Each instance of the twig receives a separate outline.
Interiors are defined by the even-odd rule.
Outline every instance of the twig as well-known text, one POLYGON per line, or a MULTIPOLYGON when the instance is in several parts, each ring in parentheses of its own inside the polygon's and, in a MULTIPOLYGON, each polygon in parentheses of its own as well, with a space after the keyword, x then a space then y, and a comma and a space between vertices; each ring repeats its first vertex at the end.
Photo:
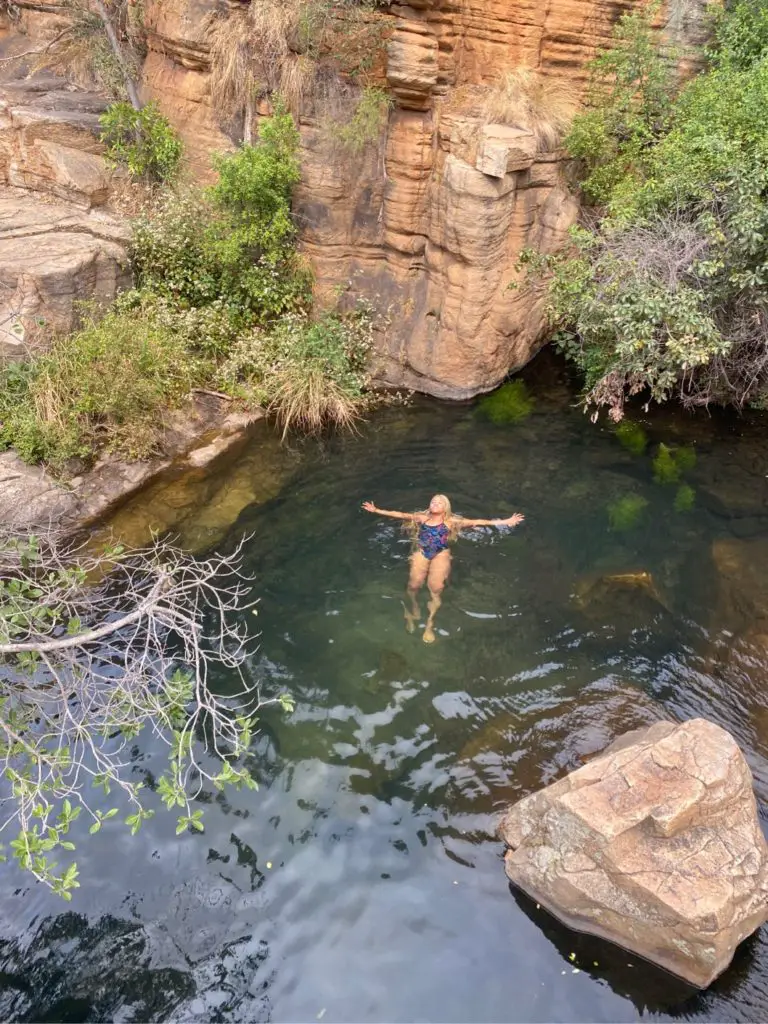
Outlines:
POLYGON ((232 396, 226 394, 219 391, 198 387, 192 389, 192 393, 211 396, 229 402, 233 402, 232 396))
POLYGON ((8 57, 0 59, 0 65, 2 65, 31 56, 46 52, 69 32, 71 28, 67 27, 44 46, 33 49, 8 57))

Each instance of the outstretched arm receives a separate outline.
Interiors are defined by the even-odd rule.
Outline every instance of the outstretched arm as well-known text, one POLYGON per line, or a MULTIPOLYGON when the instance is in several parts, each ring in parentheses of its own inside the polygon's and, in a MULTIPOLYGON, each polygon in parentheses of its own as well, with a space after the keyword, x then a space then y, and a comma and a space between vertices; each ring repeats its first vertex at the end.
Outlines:
POLYGON ((470 519, 463 517, 457 517, 457 521, 459 529, 465 529, 482 526, 505 526, 514 527, 523 522, 525 517, 521 514, 517 513, 507 518, 501 519, 470 519))
POLYGON ((366 511, 379 515, 406 521, 415 521, 419 522, 425 518, 423 514, 417 513, 405 513, 397 511, 390 511, 381 509, 376 507, 373 502, 367 501, 362 503, 362 508, 366 511))

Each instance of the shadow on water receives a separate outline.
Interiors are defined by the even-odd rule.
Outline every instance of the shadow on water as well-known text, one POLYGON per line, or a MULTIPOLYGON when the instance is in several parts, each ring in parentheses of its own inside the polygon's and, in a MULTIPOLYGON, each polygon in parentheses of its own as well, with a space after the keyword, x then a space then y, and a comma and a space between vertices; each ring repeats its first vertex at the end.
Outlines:
POLYGON ((576 932, 563 925, 546 910, 511 884, 509 890, 517 905, 552 944, 568 966, 563 968, 569 973, 584 972, 608 985, 619 995, 632 1001, 639 1011, 657 1014, 673 1014, 697 995, 696 989, 636 955, 597 937, 576 932))
POLYGON ((196 985, 189 972, 153 965, 149 940, 142 926, 108 915, 91 924, 82 914, 64 913, 41 922, 30 942, 0 941, 0 1017, 4 1020, 71 1023, 119 1018, 129 1021, 164 1020, 194 995, 196 985))
POLYGON ((760 999, 755 1002, 753 1016, 749 1012, 749 979, 759 965, 764 939, 758 932, 738 946, 729 969, 703 994, 683 981, 632 953, 597 937, 576 932, 562 924, 547 911, 511 884, 509 890, 517 905, 551 943, 567 965, 562 968, 568 975, 575 971, 588 973, 594 980, 608 985, 617 995, 630 1000, 641 1014, 677 1020, 761 1020, 760 999), (734 1015, 733 1004, 742 1004, 734 1015))
MULTIPOLYGON (((763 697, 768 645, 768 433, 765 418, 691 417, 670 409, 631 413, 636 428, 622 436, 583 417, 563 365, 545 356, 488 412, 480 402, 454 406, 417 398, 410 408, 384 408, 357 434, 303 445, 287 455, 247 450, 223 480, 208 481, 196 507, 193 482, 177 484, 165 503, 183 502, 186 537, 221 537, 226 547, 249 535, 245 561, 259 588, 260 648, 245 669, 266 696, 288 689, 298 702, 292 717, 267 708, 249 762, 261 790, 205 797, 206 835, 175 838, 173 824, 159 813, 138 837, 103 833, 82 846, 84 884, 70 914, 7 867, 10 882, 0 900, 7 955, 0 1010, 19 1019, 121 1019, 395 1021, 493 1021, 768 1020, 768 952, 764 930, 741 947, 731 968, 703 995, 607 943, 571 933, 519 894, 509 894, 495 831, 497 815, 507 804, 577 768, 621 733, 663 718, 708 717, 728 728, 742 745, 754 773, 761 814, 768 808, 768 715, 763 697), (477 530, 459 541, 433 647, 405 631, 402 604, 410 544, 396 524, 359 511, 364 498, 388 508, 416 509, 441 490, 467 516, 527 515, 518 532, 477 530), (108 992, 91 968, 97 963, 116 977, 108 992)), ((141 749, 139 770, 152 771, 152 746, 141 749)), ((236 681, 222 670, 214 685, 231 693, 236 681)))

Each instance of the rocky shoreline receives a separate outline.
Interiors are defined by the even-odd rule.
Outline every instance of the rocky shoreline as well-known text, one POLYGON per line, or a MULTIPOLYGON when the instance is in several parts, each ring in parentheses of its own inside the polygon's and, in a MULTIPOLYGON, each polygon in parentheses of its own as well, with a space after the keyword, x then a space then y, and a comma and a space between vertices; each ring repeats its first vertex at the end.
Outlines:
POLYGON ((245 412, 232 410, 230 402, 212 395, 197 395, 187 408, 170 413, 159 443, 162 454, 148 461, 127 462, 108 454, 101 457, 92 468, 63 482, 55 480, 44 468, 24 464, 13 451, 0 454, 0 521, 8 530, 21 532, 34 529, 56 529, 71 533, 91 527, 112 515, 124 504, 164 475, 211 468, 247 438, 253 425, 264 417, 264 412, 245 412))

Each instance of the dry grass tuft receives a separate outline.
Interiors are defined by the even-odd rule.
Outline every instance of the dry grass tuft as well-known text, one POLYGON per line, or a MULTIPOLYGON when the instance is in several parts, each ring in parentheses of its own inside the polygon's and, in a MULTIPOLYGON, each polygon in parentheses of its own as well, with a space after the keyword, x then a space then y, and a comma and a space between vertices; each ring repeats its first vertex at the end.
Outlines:
POLYGON ((374 0, 275 0, 253 0, 246 8, 215 19, 210 35, 211 87, 215 108, 229 115, 238 116, 248 109, 258 94, 279 94, 295 118, 301 114, 303 105, 313 98, 319 71, 329 65, 344 74, 360 75, 383 48, 383 16, 376 10, 374 0))
POLYGON ((280 76, 279 85, 276 91, 289 111, 298 119, 307 98, 312 94, 316 73, 316 65, 308 56, 300 54, 292 54, 280 65, 280 76))
POLYGON ((299 431, 309 434, 319 434, 326 426, 349 431, 360 417, 365 406, 364 400, 350 396, 342 385, 328 376, 321 365, 309 365, 305 366, 285 367, 268 406, 268 411, 276 417, 282 428, 283 440, 290 432, 299 431))
POLYGON ((216 19, 210 37, 211 91, 214 110, 227 110, 236 115, 244 110, 248 97, 254 93, 256 83, 251 52, 251 38, 248 17, 241 14, 233 14, 229 17, 216 19))
POLYGON ((311 79, 307 66, 291 48, 290 42, 298 35, 302 7, 297 0, 254 0, 245 11, 232 13, 228 17, 217 19, 212 30, 210 46, 212 99, 216 108, 234 115, 241 114, 258 91, 281 93, 286 104, 294 115, 299 115, 301 102, 311 79))
POLYGON ((488 124, 497 123, 526 129, 536 134, 541 150, 545 152, 556 149, 569 129, 579 104, 571 91, 560 83, 554 82, 531 68, 522 67, 506 73, 500 81, 485 94, 481 112, 483 120, 488 124))

